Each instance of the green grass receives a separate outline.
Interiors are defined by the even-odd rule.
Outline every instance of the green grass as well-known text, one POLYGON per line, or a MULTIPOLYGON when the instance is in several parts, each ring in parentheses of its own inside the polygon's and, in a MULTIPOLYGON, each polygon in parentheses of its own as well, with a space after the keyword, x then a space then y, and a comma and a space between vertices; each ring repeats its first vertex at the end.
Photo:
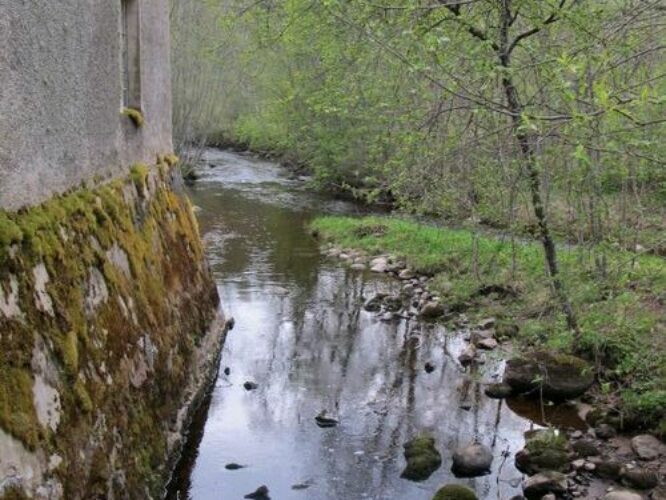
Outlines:
POLYGON ((638 255, 608 246, 590 248, 558 246, 562 279, 578 314, 581 331, 580 339, 574 344, 574 336, 567 329, 557 302, 553 297, 544 264, 543 250, 540 244, 457 229, 442 228, 393 217, 371 217, 357 218, 336 216, 317 218, 311 226, 323 239, 342 247, 360 249, 371 255, 387 253, 402 259, 416 271, 434 276, 431 287, 447 304, 466 309, 471 316, 495 315, 500 322, 516 323, 520 328, 517 344, 524 347, 536 346, 581 353, 596 362, 601 380, 611 386, 615 394, 622 394, 627 409, 651 421, 666 410, 664 394, 666 387, 666 260, 658 256, 638 255), (489 284, 517 292, 512 298, 478 294, 480 289, 489 284), (602 256, 606 263, 602 272, 596 262, 602 256))

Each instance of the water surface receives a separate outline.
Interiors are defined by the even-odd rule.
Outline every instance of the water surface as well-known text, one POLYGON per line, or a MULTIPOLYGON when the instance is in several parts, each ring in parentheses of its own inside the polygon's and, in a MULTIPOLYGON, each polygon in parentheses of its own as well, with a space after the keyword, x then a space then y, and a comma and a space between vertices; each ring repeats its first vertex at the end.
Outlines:
POLYGON ((461 334, 411 321, 383 322, 360 306, 377 291, 398 291, 399 284, 387 278, 352 271, 321 256, 317 241, 308 234, 307 223, 318 213, 360 213, 358 206, 309 193, 302 179, 294 179, 276 164, 229 152, 209 150, 201 170, 202 178, 190 192, 225 311, 236 319, 236 327, 229 333, 222 357, 220 374, 211 396, 197 416, 185 454, 167 498, 203 500, 238 499, 265 484, 274 500, 305 499, 430 499, 439 486, 452 482, 469 485, 480 498, 506 499, 520 492, 521 474, 513 467, 513 454, 523 446, 523 432, 534 424, 510 410, 504 402, 484 397, 481 383, 498 380, 503 365, 490 355, 482 373, 469 374, 455 361, 464 344, 461 334), (415 483, 399 478, 405 464, 401 445, 422 430, 433 433, 443 458, 442 467, 425 482, 415 483), (450 472, 452 451, 458 446, 477 440, 491 447, 495 456, 491 475, 473 479, 456 479, 450 472), (339 415, 340 425, 329 429, 318 428, 313 418, 324 409, 339 415), (429 375, 422 369, 426 360, 434 363, 438 369, 429 375), (248 392, 243 387, 244 381, 256 381, 259 389, 248 392), (224 468, 229 462, 248 466, 233 472, 224 468))

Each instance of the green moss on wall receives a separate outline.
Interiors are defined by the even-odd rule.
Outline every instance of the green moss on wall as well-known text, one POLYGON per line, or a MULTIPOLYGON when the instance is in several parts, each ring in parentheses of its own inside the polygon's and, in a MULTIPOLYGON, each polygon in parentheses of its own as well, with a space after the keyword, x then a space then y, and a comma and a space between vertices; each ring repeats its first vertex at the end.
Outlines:
POLYGON ((33 395, 32 390, 33 382, 32 375, 27 367, 21 368, 5 366, 0 368, 0 427, 12 435, 20 437, 28 449, 35 449, 40 439, 41 429, 33 407, 33 395))
POLYGON ((166 437, 186 387, 194 349, 216 312, 215 288, 203 259, 203 250, 189 201, 172 190, 170 169, 166 154, 157 169, 142 165, 133 165, 127 179, 113 181, 92 189, 82 188, 56 197, 38 206, 12 213, 0 211, 0 264, 0 286, 8 293, 11 276, 18 281, 19 317, 0 317, 0 427, 32 449, 42 448, 47 456, 55 452, 64 458, 63 465, 54 472, 65 487, 65 498, 80 498, 104 485, 110 465, 98 457, 110 454, 109 430, 115 428, 123 441, 117 452, 115 467, 125 469, 127 495, 138 498, 145 495, 146 488, 158 493, 166 464, 166 437), (43 339, 49 358, 60 375, 56 385, 63 410, 57 432, 44 429, 38 421, 33 402, 32 355, 38 337, 43 339), (35 278, 32 270, 43 263, 50 277, 45 289, 53 306, 51 314, 40 309, 35 300, 35 278), (144 350, 148 338, 155 347, 154 359, 148 368, 144 350), (125 257, 130 270, 111 256, 115 253, 125 257), (89 484, 89 490, 81 492, 82 484, 89 484), (81 451, 92 454, 82 460, 81 451))
POLYGON ((127 116, 134 124, 138 128, 144 127, 145 119, 143 114, 140 110, 133 108, 124 108, 122 111, 122 115, 127 116))

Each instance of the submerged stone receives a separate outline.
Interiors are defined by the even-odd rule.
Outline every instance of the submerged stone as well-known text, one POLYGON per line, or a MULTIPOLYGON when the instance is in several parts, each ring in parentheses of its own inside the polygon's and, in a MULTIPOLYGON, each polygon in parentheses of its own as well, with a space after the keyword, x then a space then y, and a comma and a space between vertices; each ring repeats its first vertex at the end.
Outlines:
POLYGON ((453 485, 447 485, 439 489, 432 500, 478 500, 476 495, 473 490, 465 486, 451 484, 453 485))
POLYGON ((383 300, 387 295, 379 293, 367 301, 365 303, 363 307, 365 311, 372 312, 377 312, 381 310, 383 300))
POLYGON ((480 444, 476 443, 456 449, 453 455, 453 459, 452 472, 459 477, 475 477, 484 475, 489 473, 493 458, 491 450, 487 447, 480 444))
POLYGON ((441 465, 441 455, 435 447, 435 439, 427 435, 420 435, 404 444, 404 456, 407 461, 407 465, 400 477, 414 481, 423 481, 429 478, 441 465))
POLYGON ((258 384, 254 382, 250 381, 246 381, 243 385, 244 389, 247 391, 252 391, 257 389, 258 388, 258 384))
POLYGON ((230 470, 238 470, 246 467, 245 465, 241 465, 236 463, 230 463, 225 465, 225 469, 230 470))
POLYGON ((269 491, 268 486, 262 485, 253 492, 248 494, 244 496, 245 499, 260 500, 270 500, 269 491))
POLYGON ((339 422, 337 418, 330 416, 326 410, 322 410, 315 418, 316 424, 322 428, 328 428, 337 426, 339 422))

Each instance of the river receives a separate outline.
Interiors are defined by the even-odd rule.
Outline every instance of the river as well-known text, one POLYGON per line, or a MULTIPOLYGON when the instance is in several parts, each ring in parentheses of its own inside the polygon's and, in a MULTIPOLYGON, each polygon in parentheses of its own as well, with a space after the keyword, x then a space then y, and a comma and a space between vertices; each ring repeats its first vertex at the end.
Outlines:
POLYGON ((295 179, 277 164, 226 151, 208 150, 200 170, 201 178, 190 191, 224 310, 237 320, 223 350, 220 373, 210 397, 199 411, 183 456, 167 494, 168 499, 219 500, 238 499, 266 484, 273 500, 396 499, 430 500, 439 486, 453 482, 471 486, 481 499, 506 499, 520 493, 521 474, 513 466, 513 454, 523 446, 523 433, 535 424, 513 412, 504 401, 488 399, 483 393, 481 382, 498 381, 503 362, 490 356, 481 373, 468 374, 455 359, 464 343, 460 334, 441 327, 410 321, 383 322, 360 306, 377 291, 399 290, 399 283, 382 276, 356 272, 323 257, 306 224, 316 215, 333 213, 354 214, 364 211, 358 206, 311 193, 302 179, 295 179), (426 481, 418 483, 399 478, 404 465, 402 444, 421 430, 431 432, 443 457, 442 466, 426 481), (453 449, 476 440, 491 447, 494 457, 491 475, 471 479, 456 479, 450 471, 453 449), (338 414, 340 425, 323 429, 313 419, 323 409, 338 414), (432 361, 437 369, 428 375, 423 368, 425 361, 432 361), (248 391, 242 386, 247 380, 259 384, 256 390, 248 391), (226 470, 229 462, 247 466, 237 470, 226 470))

